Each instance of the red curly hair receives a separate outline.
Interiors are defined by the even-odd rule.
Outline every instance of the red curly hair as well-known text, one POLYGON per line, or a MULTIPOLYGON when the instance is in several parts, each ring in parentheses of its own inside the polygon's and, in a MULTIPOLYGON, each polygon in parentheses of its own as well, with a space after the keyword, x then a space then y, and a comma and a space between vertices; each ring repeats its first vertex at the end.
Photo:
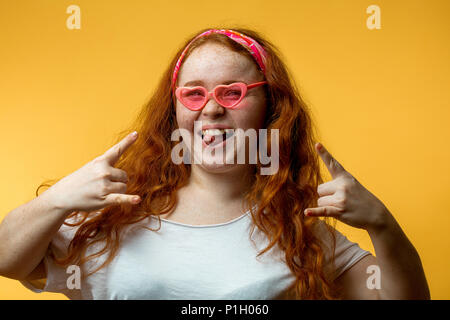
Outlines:
MULTIPOLYGON (((277 244, 284 252, 287 265, 297 279, 289 290, 297 299, 333 299, 338 297, 335 285, 324 273, 324 253, 320 240, 313 231, 319 219, 303 215, 305 209, 316 205, 318 196, 316 192, 318 185, 323 182, 320 171, 319 159, 314 149, 316 139, 311 116, 275 46, 255 31, 241 28, 232 29, 249 36, 257 41, 268 53, 265 90, 267 101, 265 129, 279 129, 279 171, 272 175, 260 175, 259 164, 255 165, 254 181, 244 200, 250 205, 257 202, 257 207, 250 210, 253 223, 251 234, 257 226, 268 237, 269 245, 257 255, 265 253, 277 244)), ((65 265, 76 263, 81 264, 107 253, 107 258, 104 263, 89 275, 108 265, 118 253, 121 230, 127 225, 133 224, 149 217, 172 212, 177 204, 177 190, 186 185, 190 176, 191 168, 189 164, 174 164, 171 160, 171 150, 176 142, 171 141, 171 134, 177 128, 174 99, 171 87, 171 80, 176 61, 187 44, 198 34, 209 29, 204 29, 189 38, 179 49, 171 61, 149 101, 145 104, 130 129, 120 133, 117 142, 123 139, 130 131, 138 130, 140 137, 114 166, 128 173, 127 194, 138 194, 142 200, 138 205, 119 204, 106 207, 96 213, 75 211, 68 218, 81 214, 82 219, 75 224, 65 223, 70 226, 79 226, 68 248, 68 255, 62 259, 55 259, 58 264, 65 265), (105 242, 104 249, 85 257, 88 246, 101 241, 105 242)), ((253 60, 249 52, 241 45, 221 34, 212 34, 195 41, 190 47, 184 60, 198 47, 209 42, 218 43, 253 60)), ((335 239, 332 227, 325 221, 333 243, 334 253, 335 239)), ((50 186, 43 182, 36 192, 43 186, 50 186)))

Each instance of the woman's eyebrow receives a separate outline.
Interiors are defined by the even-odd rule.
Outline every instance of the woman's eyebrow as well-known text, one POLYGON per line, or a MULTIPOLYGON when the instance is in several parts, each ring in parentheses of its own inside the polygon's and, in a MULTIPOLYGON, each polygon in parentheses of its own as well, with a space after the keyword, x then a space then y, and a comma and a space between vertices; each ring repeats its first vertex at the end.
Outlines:
POLYGON ((199 80, 192 80, 194 81, 189 81, 184 84, 184 86, 192 86, 203 85, 203 81, 199 80))
MULTIPOLYGON (((203 86, 204 84, 204 82, 200 80, 193 80, 185 83, 184 86, 203 86)), ((237 82, 242 82, 247 84, 247 82, 242 80, 228 80, 221 83, 226 85, 237 82)))

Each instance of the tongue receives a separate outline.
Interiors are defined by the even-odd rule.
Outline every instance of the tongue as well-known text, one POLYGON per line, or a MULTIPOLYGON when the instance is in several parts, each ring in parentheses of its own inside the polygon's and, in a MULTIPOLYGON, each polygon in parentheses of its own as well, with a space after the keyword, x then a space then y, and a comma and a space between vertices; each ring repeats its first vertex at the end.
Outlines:
POLYGON ((215 138, 215 136, 211 135, 204 135, 203 141, 204 140, 206 144, 210 144, 210 143, 214 142, 215 138))
POLYGON ((203 140, 207 145, 211 145, 218 144, 226 139, 223 135, 204 135, 203 140))

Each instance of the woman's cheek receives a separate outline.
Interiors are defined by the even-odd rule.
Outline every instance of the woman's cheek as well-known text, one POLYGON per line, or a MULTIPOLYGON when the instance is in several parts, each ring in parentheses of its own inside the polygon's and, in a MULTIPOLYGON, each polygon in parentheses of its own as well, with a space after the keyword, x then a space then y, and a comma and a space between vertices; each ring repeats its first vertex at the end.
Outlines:
POLYGON ((196 118, 196 112, 195 112, 188 110, 178 109, 177 107, 176 113, 177 123, 179 128, 183 128, 192 131, 194 127, 194 121, 196 118))
POLYGON ((259 106, 249 102, 243 102, 238 109, 233 110, 232 116, 237 127, 245 129, 252 128, 260 128, 262 119, 264 118, 264 110, 259 107, 259 106))
POLYGON ((253 105, 255 104, 251 102, 253 101, 249 101, 249 99, 243 99, 238 105, 236 109, 233 110, 238 110, 244 112, 248 109, 251 108, 252 104, 253 105))

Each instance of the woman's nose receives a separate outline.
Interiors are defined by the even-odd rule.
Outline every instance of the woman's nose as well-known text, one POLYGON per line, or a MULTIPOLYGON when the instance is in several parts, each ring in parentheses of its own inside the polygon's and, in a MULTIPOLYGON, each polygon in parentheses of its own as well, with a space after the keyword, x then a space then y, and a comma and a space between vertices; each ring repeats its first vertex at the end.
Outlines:
POLYGON ((223 115, 225 112, 225 108, 219 104, 217 102, 212 96, 202 110, 202 114, 205 116, 214 118, 223 115))

